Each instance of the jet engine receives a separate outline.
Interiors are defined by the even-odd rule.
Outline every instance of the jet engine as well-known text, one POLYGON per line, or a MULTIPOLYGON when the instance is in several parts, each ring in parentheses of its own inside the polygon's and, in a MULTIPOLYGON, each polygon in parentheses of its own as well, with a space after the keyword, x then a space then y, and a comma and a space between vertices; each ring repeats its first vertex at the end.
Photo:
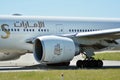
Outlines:
POLYGON ((66 62, 70 62, 70 60, 72 60, 74 56, 80 53, 80 50, 78 45, 75 45, 74 41, 72 39, 64 37, 54 36, 40 36, 42 37, 37 37, 34 41, 34 51, 33 49, 35 59, 39 62, 41 63, 50 64, 59 63, 66 62))

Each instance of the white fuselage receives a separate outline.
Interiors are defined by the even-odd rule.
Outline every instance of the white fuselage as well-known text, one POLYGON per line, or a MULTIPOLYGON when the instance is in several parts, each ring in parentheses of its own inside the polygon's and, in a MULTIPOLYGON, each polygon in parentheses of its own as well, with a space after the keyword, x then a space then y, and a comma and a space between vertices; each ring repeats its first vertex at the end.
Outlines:
POLYGON ((120 28, 120 19, 106 19, 102 18, 98 19, 94 18, 78 18, 70 17, 72 18, 60 17, 36 17, 18 16, 0 16, 0 52, 6 53, 5 52, 21 53, 32 52, 33 50, 33 45, 31 44, 26 43, 26 40, 30 38, 33 38, 38 36, 51 35, 69 34, 74 33, 79 33, 95 31, 109 29, 120 28))

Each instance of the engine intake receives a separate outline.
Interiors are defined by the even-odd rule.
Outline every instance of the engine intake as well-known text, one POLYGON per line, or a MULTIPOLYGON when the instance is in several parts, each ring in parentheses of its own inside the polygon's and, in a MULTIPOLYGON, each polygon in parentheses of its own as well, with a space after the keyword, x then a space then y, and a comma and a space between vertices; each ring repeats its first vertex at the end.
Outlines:
POLYGON ((38 60, 41 60, 43 55, 43 49, 41 41, 38 39, 36 39, 35 42, 35 50, 34 50, 36 54, 35 56, 36 56, 38 60))

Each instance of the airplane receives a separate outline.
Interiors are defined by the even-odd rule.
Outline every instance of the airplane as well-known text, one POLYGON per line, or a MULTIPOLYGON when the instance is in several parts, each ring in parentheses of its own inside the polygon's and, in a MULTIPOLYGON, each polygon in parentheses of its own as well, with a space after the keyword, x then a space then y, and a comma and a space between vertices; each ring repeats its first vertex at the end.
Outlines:
POLYGON ((102 60, 95 60, 93 57, 95 51, 99 51, 115 49, 120 49, 120 19, 118 18, 91 18, 75 17, 71 17, 41 16, 32 16, 12 15, 1 15, 0 18, 0 61, 5 61, 10 60, 19 59, 19 57, 27 53, 33 53, 35 58, 39 63, 48 65, 49 66, 69 66, 71 60, 76 56, 82 54, 83 54, 87 57, 83 60, 79 60, 76 62, 76 66, 79 67, 103 67, 103 63, 102 60))

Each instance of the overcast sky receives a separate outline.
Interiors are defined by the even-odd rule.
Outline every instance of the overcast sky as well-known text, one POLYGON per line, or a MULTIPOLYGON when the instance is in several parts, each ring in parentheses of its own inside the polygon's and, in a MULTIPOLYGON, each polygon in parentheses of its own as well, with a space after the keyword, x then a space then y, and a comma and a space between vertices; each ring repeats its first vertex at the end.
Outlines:
POLYGON ((0 15, 10 15, 15 13, 19 13, 25 15, 29 15, 50 16, 69 16, 86 17, 109 17, 120 18, 120 0, 1 0, 0 3, 0 15))

